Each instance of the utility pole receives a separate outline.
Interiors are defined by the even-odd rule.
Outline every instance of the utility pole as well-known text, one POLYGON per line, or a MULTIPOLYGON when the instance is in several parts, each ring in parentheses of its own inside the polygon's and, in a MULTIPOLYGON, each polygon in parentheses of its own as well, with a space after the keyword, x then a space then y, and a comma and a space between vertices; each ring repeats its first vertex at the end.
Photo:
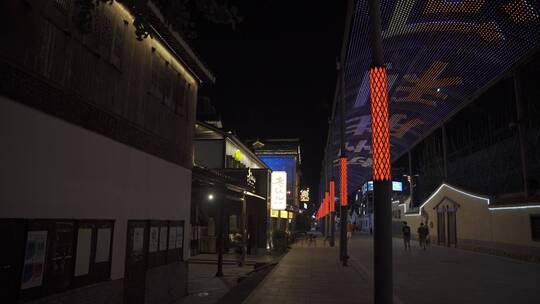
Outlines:
POLYGON ((330 243, 329 241, 330 247, 335 247, 335 200, 334 183, 333 164, 334 154, 332 150, 333 142, 333 134, 332 121, 330 121, 329 126, 329 133, 330 131, 329 137, 330 165, 331 175, 329 188, 330 198, 329 196, 330 214, 330 243))
POLYGON ((340 173, 340 211, 340 258, 343 266, 347 266, 348 252, 347 245, 347 225, 348 221, 347 194, 347 157, 345 153, 345 92, 345 64, 352 17, 353 15, 355 3, 357 1, 347 0, 346 15, 344 34, 341 51, 340 58, 337 65, 338 78, 336 89, 336 105, 339 104, 340 116, 340 143, 339 164, 338 162, 340 173))
MULTIPOLYGON (((327 198, 328 176, 327 164, 328 158, 328 145, 325 149, 324 164, 324 188, 323 186, 324 200, 328 199, 327 198)), ((325 220, 325 238, 328 239, 330 232, 330 222, 329 217, 330 213, 326 211, 325 220)), ((328 208, 328 205, 324 207, 328 208)), ((327 211, 329 210, 324 210, 327 211)))
POLYGON ((442 139, 443 168, 443 174, 444 182, 447 182, 448 180, 448 174, 447 157, 447 153, 446 128, 444 122, 441 127, 442 139))
POLYGON ((409 173, 408 177, 410 196, 409 204, 408 208, 411 209, 412 209, 414 205, 413 202, 413 182, 412 159, 411 152, 409 149, 408 154, 408 159, 409 173))
POLYGON ((344 76, 344 68, 341 64, 339 73, 340 89, 340 156, 339 162, 340 168, 340 257, 343 266, 347 266, 348 258, 348 247, 347 232, 348 218, 347 195, 347 157, 345 153, 345 117, 344 76))
POLYGON ((514 85, 515 98, 517 117, 518 134, 520 146, 522 171, 523 189, 524 195, 526 199, 529 195, 528 187, 527 168, 527 158, 526 135, 526 126, 525 109, 522 98, 521 81, 519 73, 519 70, 516 70, 513 75, 514 85))
POLYGON ((224 207, 226 198, 224 192, 223 195, 217 194, 216 197, 218 199, 217 203, 219 203, 218 212, 218 230, 216 242, 217 252, 218 256, 217 269, 216 277, 223 277, 223 258, 224 236, 223 238, 224 230, 224 207))
POLYGON ((247 204, 245 195, 243 195, 242 200, 242 216, 241 220, 242 230, 242 249, 240 262, 240 266, 244 266, 246 258, 247 250, 247 240, 248 242, 247 233, 247 208, 246 204, 247 204))
POLYGON ((369 14, 373 64, 369 71, 370 81, 370 98, 371 116, 373 160, 374 228, 374 304, 393 304, 392 236, 391 207, 391 174, 388 102, 387 73, 384 64, 381 31, 380 0, 369 0, 369 14))

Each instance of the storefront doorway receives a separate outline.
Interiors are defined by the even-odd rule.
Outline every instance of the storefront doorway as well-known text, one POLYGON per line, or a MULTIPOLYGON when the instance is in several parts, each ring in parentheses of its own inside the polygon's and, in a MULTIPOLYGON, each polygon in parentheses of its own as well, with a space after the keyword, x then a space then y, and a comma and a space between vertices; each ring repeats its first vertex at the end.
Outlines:
POLYGON ((437 213, 437 243, 442 244, 448 246, 457 246, 457 211, 459 207, 459 204, 445 197, 435 208, 437 213))
POLYGON ((145 290, 147 263, 147 249, 146 247, 148 243, 148 229, 146 221, 138 220, 130 220, 128 223, 127 236, 125 274, 124 283, 124 303, 137 304, 145 302, 145 290))

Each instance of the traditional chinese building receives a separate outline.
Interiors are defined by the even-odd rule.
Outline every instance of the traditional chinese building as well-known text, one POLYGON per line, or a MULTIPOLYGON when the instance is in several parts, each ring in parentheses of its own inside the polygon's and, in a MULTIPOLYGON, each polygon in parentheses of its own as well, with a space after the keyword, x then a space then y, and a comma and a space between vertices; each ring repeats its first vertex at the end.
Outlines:
POLYGON ((286 179, 285 187, 280 187, 281 183, 271 186, 279 191, 283 188, 285 197, 283 206, 278 207, 274 206, 271 215, 274 229, 292 231, 294 230, 295 217, 299 210, 300 181, 301 175, 300 164, 301 166, 301 152, 299 139, 262 139, 254 141, 250 141, 253 151, 268 167, 272 169, 276 182, 283 177, 286 179))
POLYGON ((189 252, 192 153, 197 92, 202 83, 212 83, 215 79, 182 38, 166 25, 158 9, 150 2, 140 9, 148 22, 149 36, 140 42, 135 35, 134 15, 118 1, 102 2, 90 9, 89 32, 84 34, 79 29, 80 8, 75 1, 42 0, 32 1, 7 0, 0 3, 0 20, 3 30, 3 42, 0 46, 0 136, 2 140, 0 186, 0 235, 3 240, 0 303, 36 302, 44 303, 170 303, 187 294, 187 263, 189 252))
POLYGON ((193 179, 192 218, 193 231, 191 236, 193 253, 215 253, 218 228, 220 208, 223 208, 223 228, 225 236, 225 250, 232 249, 230 245, 233 240, 234 235, 239 234, 243 237, 248 254, 264 254, 269 246, 269 222, 270 176, 271 170, 247 147, 232 133, 226 132, 214 125, 202 122, 197 122, 195 130, 194 161, 197 168, 197 176, 193 179), (218 199, 213 199, 216 192, 227 193, 218 199))

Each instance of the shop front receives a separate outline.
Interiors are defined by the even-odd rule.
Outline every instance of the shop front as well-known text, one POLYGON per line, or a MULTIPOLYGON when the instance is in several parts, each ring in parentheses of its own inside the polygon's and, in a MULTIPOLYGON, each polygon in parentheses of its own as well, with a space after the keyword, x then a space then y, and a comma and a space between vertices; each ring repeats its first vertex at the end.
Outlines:
POLYGON ((214 170, 199 168, 194 168, 193 172, 192 221, 191 251, 192 255, 217 252, 217 237, 220 230, 220 216, 223 216, 222 226, 225 237, 224 242, 224 253, 233 252, 237 243, 244 244, 245 248, 244 252, 248 254, 264 254, 267 247, 268 213, 268 207, 265 182, 269 170, 231 169, 214 170))

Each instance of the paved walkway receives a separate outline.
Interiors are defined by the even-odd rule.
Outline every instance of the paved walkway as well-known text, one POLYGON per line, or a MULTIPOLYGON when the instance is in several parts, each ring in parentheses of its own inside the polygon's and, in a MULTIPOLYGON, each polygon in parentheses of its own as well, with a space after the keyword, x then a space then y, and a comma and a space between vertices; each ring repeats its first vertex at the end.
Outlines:
MULTIPOLYGON (((416 242, 412 242, 412 251, 404 251, 401 239, 394 239, 394 303, 427 304, 463 303, 516 304, 540 304, 540 264, 534 264, 511 259, 452 248, 432 246, 426 251, 421 250, 416 242)), ((249 304, 263 303, 307 303, 311 304, 326 303, 372 303, 372 263, 373 253, 371 236, 355 236, 350 244, 350 267, 343 268, 338 260, 338 248, 322 247, 322 241, 317 247, 297 246, 290 251, 256 289, 245 302, 249 304)))
POLYGON ((236 254, 224 254, 223 259, 223 272, 224 276, 219 278, 215 276, 217 269, 217 254, 200 254, 190 258, 188 266, 188 296, 177 301, 173 304, 212 304, 217 302, 234 287, 238 284, 239 277, 245 276, 249 273, 254 270, 254 265, 262 263, 271 263, 277 261, 278 257, 268 255, 252 256, 250 255, 246 257, 246 264, 242 267, 237 266, 236 254))
MULTIPOLYGON (((342 267, 338 260, 338 247, 331 248, 327 247, 305 247, 295 246, 279 263, 275 268, 246 300, 245 303, 254 304, 263 304, 272 303, 277 304, 302 303, 306 304, 333 303, 371 303, 371 293, 366 286, 368 282, 366 274, 359 273, 354 267, 342 267)), ((322 246, 322 242, 318 245, 322 246)))
POLYGON ((214 264, 190 264, 188 265, 189 269, 188 274, 188 295, 174 303, 177 304, 210 304, 215 303, 229 291, 233 287, 237 284, 238 277, 242 276, 253 270, 253 266, 249 266, 239 267, 235 265, 223 265, 223 269, 224 277, 219 278, 214 276, 218 267, 214 264))
MULTIPOLYGON (((451 303, 527 304, 540 304, 540 264, 530 263, 508 258, 474 252, 460 249, 437 246, 431 246, 425 251, 420 249, 417 242, 412 242, 412 250, 405 251, 401 239, 394 239, 393 245, 394 263, 394 292, 399 302, 412 304, 433 303, 440 304, 451 303)), ((373 252, 372 247, 372 238, 367 236, 358 236, 353 239, 350 248, 350 255, 361 269, 371 277, 373 252)))

